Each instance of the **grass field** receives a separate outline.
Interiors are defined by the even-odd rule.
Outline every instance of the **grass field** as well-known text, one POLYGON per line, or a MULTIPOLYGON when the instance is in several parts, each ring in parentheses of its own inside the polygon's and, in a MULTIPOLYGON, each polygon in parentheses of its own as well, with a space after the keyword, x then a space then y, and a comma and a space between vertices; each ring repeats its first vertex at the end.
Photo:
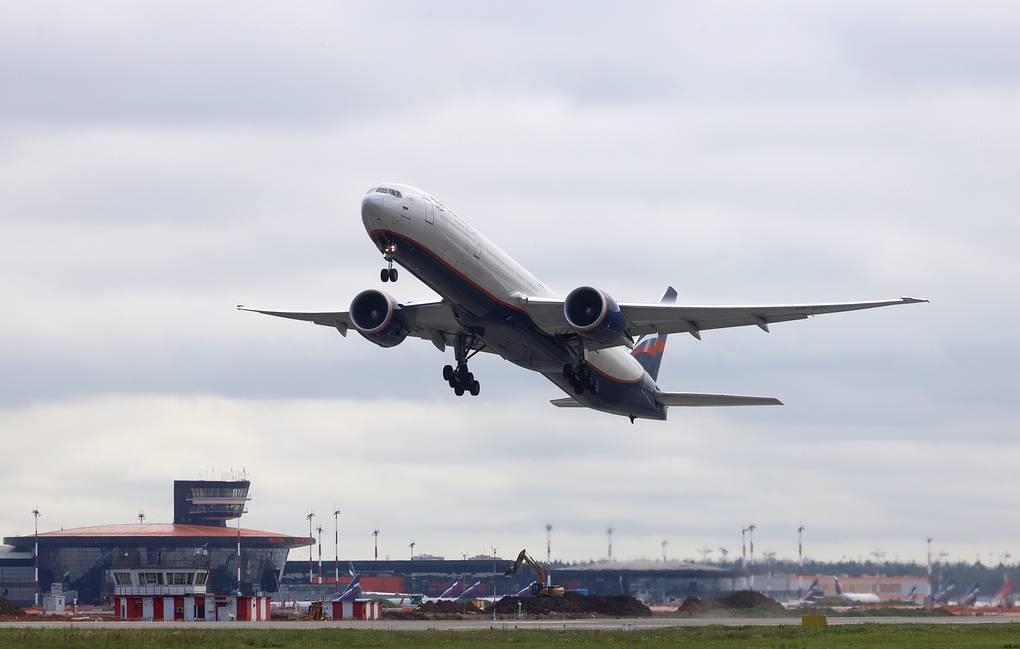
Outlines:
POLYGON ((168 648, 197 649, 267 648, 280 649, 316 649, 328 647, 378 648, 409 647, 416 649, 447 648, 481 649, 510 647, 518 649, 581 647, 699 648, 811 649, 867 648, 940 649, 1020 649, 1020 624, 958 625, 862 625, 819 628, 785 627, 696 627, 609 632, 599 631, 494 630, 476 631, 379 631, 348 629, 313 629, 305 630, 267 629, 94 630, 12 629, 0 630, 0 649, 145 649, 168 648))

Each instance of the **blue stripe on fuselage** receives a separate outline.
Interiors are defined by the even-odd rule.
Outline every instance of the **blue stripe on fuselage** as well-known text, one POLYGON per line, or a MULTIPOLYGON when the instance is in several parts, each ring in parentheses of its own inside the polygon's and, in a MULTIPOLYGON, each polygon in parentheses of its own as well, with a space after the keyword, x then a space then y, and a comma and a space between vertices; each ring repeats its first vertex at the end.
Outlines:
POLYGON ((625 382, 601 373, 597 374, 598 392, 594 394, 588 390, 577 396, 562 374, 562 365, 574 363, 569 349, 556 338, 539 329, 523 310, 491 294, 450 263, 425 246, 399 233, 390 230, 376 229, 368 233, 381 252, 389 244, 396 244, 395 260, 454 305, 454 314, 463 327, 474 332, 491 348, 507 360, 528 369, 540 372, 569 395, 594 409, 620 415, 654 419, 665 419, 665 409, 654 401, 654 383, 649 385, 647 378, 633 382, 625 382))

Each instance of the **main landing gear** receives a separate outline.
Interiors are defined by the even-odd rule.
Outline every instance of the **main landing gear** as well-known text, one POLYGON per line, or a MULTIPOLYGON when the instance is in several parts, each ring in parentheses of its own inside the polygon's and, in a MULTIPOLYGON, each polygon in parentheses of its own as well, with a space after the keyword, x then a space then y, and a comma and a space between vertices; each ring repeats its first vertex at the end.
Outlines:
POLYGON ((599 390, 599 385, 598 378, 583 359, 575 366, 565 364, 563 368, 563 374, 574 390, 575 394, 580 395, 586 390, 598 394, 599 390))
POLYGON ((467 361, 480 351, 481 347, 469 353, 477 340, 473 335, 458 335, 455 345, 456 368, 447 364, 443 368, 443 377, 454 391, 457 396, 461 396, 466 392, 476 397, 480 391, 480 385, 468 368, 467 361))
POLYGON ((398 278, 398 271, 393 265, 393 259, 392 255, 396 252, 396 244, 388 244, 384 249, 384 257, 387 262, 387 268, 383 268, 380 272, 380 278, 382 282, 396 282, 398 278))

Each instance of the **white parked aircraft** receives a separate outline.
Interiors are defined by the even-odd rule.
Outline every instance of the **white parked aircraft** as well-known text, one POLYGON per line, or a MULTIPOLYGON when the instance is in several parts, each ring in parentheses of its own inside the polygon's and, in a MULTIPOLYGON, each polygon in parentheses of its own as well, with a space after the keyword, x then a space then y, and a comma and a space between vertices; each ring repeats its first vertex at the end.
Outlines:
POLYGON ((405 185, 385 184, 371 188, 362 200, 361 213, 365 229, 388 263, 379 275, 384 282, 397 282, 396 261, 437 292, 444 299, 422 303, 402 302, 375 288, 356 294, 348 311, 298 312, 247 308, 239 304, 238 309, 311 322, 335 328, 344 336, 352 328, 380 347, 393 347, 411 336, 430 341, 441 351, 452 346, 456 364, 443 367, 443 377, 458 395, 479 395, 480 385, 468 368, 468 360, 479 351, 494 353, 515 364, 542 374, 570 396, 552 400, 557 407, 585 407, 626 417, 666 420, 668 406, 717 406, 782 405, 778 399, 767 397, 665 392, 655 382, 668 333, 687 333, 700 340, 705 330, 754 325, 767 332, 771 324, 823 314, 927 301, 913 298, 833 304, 723 306, 696 306, 675 304, 677 292, 670 286, 659 303, 617 302, 604 291, 590 286, 578 287, 562 298, 432 195, 405 185))
POLYGON ((836 596, 848 603, 879 603, 882 601, 877 594, 871 593, 847 593, 843 591, 838 577, 834 576, 834 580, 836 596))

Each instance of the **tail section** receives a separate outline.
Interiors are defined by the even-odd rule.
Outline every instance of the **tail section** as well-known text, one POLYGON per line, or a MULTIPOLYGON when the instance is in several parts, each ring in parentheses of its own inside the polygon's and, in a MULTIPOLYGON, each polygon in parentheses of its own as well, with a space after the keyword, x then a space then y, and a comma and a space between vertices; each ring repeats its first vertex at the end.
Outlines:
POLYGON ((340 596, 336 597, 334 601, 348 602, 357 600, 361 595, 361 588, 360 577, 358 574, 353 580, 345 591, 340 596))
POLYGON ((838 577, 834 575, 835 592, 837 596, 843 596, 843 591, 838 577))
MULTIPOLYGON (((652 379, 656 381, 665 347, 667 334, 650 334, 641 338, 636 344, 631 354, 642 366, 652 379)), ((672 304, 676 302, 677 293, 673 287, 668 287, 659 303, 672 304)))

